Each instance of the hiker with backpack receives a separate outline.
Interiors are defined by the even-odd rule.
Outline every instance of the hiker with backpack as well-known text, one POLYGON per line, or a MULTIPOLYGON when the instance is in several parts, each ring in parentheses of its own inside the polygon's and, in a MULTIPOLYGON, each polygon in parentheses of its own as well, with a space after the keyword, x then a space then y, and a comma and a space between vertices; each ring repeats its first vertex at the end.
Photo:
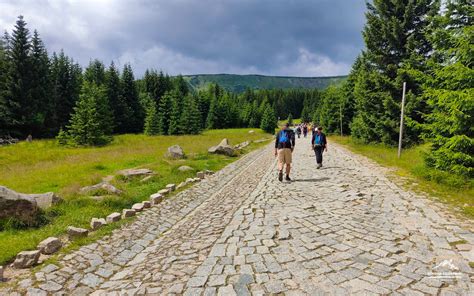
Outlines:
POLYGON ((326 136, 322 131, 322 127, 318 126, 313 134, 311 142, 312 148, 314 150, 316 158, 317 165, 317 169, 321 168, 322 167, 323 155, 323 151, 327 151, 327 143, 326 136))
POLYGON ((283 181, 283 166, 286 165, 286 176, 285 180, 291 181, 290 176, 289 178, 291 167, 292 157, 292 153, 294 149, 295 145, 295 136, 293 130, 289 128, 289 124, 287 122, 282 128, 276 135, 275 146, 275 156, 278 156, 278 177, 279 181, 283 181))
POLYGON ((303 133, 305 139, 307 136, 308 131, 308 127, 306 123, 303 125, 303 133))
POLYGON ((298 137, 299 138, 300 138, 301 132, 301 127, 299 124, 296 129, 296 133, 298 137))

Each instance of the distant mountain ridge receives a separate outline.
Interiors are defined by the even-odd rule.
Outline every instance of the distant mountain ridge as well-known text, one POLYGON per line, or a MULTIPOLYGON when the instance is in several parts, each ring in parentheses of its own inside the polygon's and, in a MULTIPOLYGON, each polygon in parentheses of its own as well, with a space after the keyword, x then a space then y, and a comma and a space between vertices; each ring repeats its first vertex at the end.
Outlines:
POLYGON ((345 80, 347 76, 310 77, 273 76, 260 75, 254 74, 242 75, 236 74, 198 74, 194 75, 183 75, 184 79, 189 83, 192 88, 199 89, 206 87, 209 83, 216 83, 227 90, 233 92, 240 93, 244 91, 248 88, 253 89, 279 89, 302 88, 304 89, 313 88, 323 89, 332 84, 338 84, 345 80))

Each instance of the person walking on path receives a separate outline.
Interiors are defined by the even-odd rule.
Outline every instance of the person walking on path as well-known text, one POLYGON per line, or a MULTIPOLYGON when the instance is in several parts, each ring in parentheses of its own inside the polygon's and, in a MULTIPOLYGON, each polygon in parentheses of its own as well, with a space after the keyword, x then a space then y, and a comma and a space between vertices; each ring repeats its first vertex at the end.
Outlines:
POLYGON ((307 127, 306 122, 303 127, 303 134, 305 139, 307 137, 308 129, 308 125, 307 127))
POLYGON ((287 122, 282 128, 276 135, 275 146, 275 156, 278 156, 278 177, 279 181, 283 181, 283 166, 286 165, 286 180, 291 182, 290 175, 291 166, 292 158, 292 153, 294 149, 295 145, 295 136, 293 130, 289 128, 289 124, 287 122))
POLYGON ((323 151, 327 151, 327 143, 326 136, 322 131, 322 127, 317 127, 316 131, 313 134, 311 142, 312 148, 314 150, 316 158, 317 165, 317 169, 321 168, 322 167, 323 155, 323 151))
POLYGON ((296 129, 296 131, 298 138, 300 138, 301 132, 301 125, 298 125, 296 129))

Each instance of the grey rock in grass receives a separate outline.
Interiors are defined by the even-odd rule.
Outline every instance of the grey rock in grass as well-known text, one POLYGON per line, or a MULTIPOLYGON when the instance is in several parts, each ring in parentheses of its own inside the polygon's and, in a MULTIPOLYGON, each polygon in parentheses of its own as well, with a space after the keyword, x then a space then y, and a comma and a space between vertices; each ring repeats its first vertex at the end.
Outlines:
POLYGON ((0 282, 4 280, 4 267, 2 266, 0 266, 0 282))
POLYGON ((176 189, 176 185, 174 184, 167 184, 166 186, 167 190, 168 188, 170 192, 175 190, 176 189))
POLYGON ((150 176, 147 176, 141 180, 139 181, 142 183, 143 183, 147 182, 153 178, 153 175, 148 175, 150 176))
POLYGON ((196 178, 203 179, 205 178, 205 172, 201 171, 199 172, 197 172, 196 176, 198 177, 196 178))
POLYGON ((145 168, 141 168, 143 169, 127 169, 119 171, 118 174, 122 176, 127 178, 131 178, 135 177, 142 176, 154 175, 154 172, 152 170, 145 168))
POLYGON ((194 182, 194 179, 192 178, 187 178, 185 182, 185 183, 189 184, 194 182))
POLYGON ((38 244, 37 249, 43 254, 47 254, 47 255, 55 253, 60 250, 62 246, 62 242, 58 238, 54 237, 48 237, 48 238, 42 241, 38 244))
POLYGON ((87 237, 89 232, 87 229, 70 226, 69 226, 67 230, 69 240, 73 240, 79 238, 87 237))
POLYGON ((106 217, 106 222, 109 223, 117 222, 121 220, 121 216, 120 213, 116 212, 112 213, 106 217))
POLYGON ((177 189, 180 189, 186 186, 188 184, 185 182, 181 182, 177 187, 177 189))
POLYGON ((163 195, 159 193, 155 193, 155 194, 150 195, 150 200, 153 204, 157 204, 161 202, 163 198, 163 195))
POLYGON ((126 218, 130 217, 135 216, 136 213, 135 210, 131 209, 124 209, 122 212, 122 218, 126 218))
POLYGON ((88 186, 81 188, 79 192, 82 194, 87 194, 94 191, 101 190, 102 190, 108 193, 109 194, 114 194, 119 195, 123 193, 121 190, 112 185, 107 182, 103 182, 90 186, 88 186))
POLYGON ((143 211, 144 207, 143 203, 135 203, 132 207, 132 209, 136 211, 136 212, 140 212, 143 211))
POLYGON ((224 138, 217 146, 214 146, 208 149, 208 152, 214 154, 221 154, 229 156, 233 156, 235 153, 235 149, 231 146, 230 145, 228 139, 224 138))
POLYGON ((256 132, 253 130, 251 130, 247 133, 252 134, 256 132))
POLYGON ((206 170, 204 171, 206 175, 213 175, 214 173, 214 171, 210 170, 206 170))
POLYGON ((38 250, 34 250, 36 251, 25 251, 18 253, 13 263, 13 267, 18 268, 28 268, 37 264, 38 260, 40 256, 40 251, 38 250))
POLYGON ((239 144, 234 147, 235 149, 240 150, 250 145, 250 141, 247 141, 243 142, 239 144))
POLYGON ((177 159, 185 158, 185 155, 183 149, 178 145, 174 145, 170 147, 168 147, 167 152, 167 157, 177 159))
POLYGON ((107 224, 105 219, 103 218, 92 218, 90 223, 90 227, 92 230, 96 230, 103 226, 107 224))
POLYGON ((193 171, 194 169, 192 167, 184 165, 185 166, 181 166, 177 169, 181 172, 193 171))
POLYGON ((150 201, 143 201, 142 203, 144 208, 151 208, 152 205, 150 201))
POLYGON ((168 195, 170 192, 170 190, 168 189, 162 189, 158 191, 159 194, 164 195, 168 195))
POLYGON ((15 218, 27 224, 34 223, 40 208, 41 209, 45 209, 55 204, 61 199, 52 192, 40 194, 27 194, 19 193, 4 186, 0 186, 0 219, 4 219, 15 218))

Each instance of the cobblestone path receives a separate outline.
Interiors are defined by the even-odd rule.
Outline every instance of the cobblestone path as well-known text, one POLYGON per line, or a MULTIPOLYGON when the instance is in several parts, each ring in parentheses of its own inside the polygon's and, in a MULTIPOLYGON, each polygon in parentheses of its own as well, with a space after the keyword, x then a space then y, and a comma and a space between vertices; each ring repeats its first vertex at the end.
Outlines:
POLYGON ((325 155, 324 167, 317 171, 308 139, 298 139, 294 157, 293 183, 279 182, 276 177, 275 161, 271 145, 249 154, 202 182, 168 200, 140 214, 135 222, 114 231, 111 235, 60 258, 60 266, 48 265, 19 284, 15 291, 32 295, 56 294, 61 295, 142 295, 146 294, 225 295, 261 295, 268 294, 305 295, 474 295, 474 270, 468 263, 474 261, 474 235, 471 224, 461 226, 460 222, 446 218, 429 201, 403 190, 389 180, 379 166, 338 146, 332 145, 325 155))

